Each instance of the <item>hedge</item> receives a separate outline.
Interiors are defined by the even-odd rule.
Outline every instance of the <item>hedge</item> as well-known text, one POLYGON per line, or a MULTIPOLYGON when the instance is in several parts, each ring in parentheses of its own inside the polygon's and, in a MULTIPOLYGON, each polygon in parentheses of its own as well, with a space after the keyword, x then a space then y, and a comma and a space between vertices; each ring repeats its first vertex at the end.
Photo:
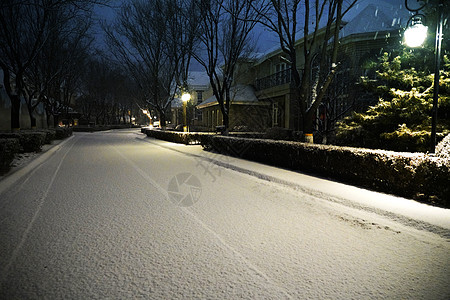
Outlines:
POLYGON ((21 152, 37 152, 41 151, 41 146, 45 143, 46 135, 45 133, 36 131, 23 131, 15 133, 0 133, 0 138, 14 138, 18 139, 21 147, 21 152))
MULTIPOLYGON (((165 140, 170 142, 186 144, 186 145, 193 144, 201 144, 202 139, 206 136, 215 135, 215 133, 209 132, 186 132, 168 131, 155 129, 151 129, 144 127, 141 128, 141 132, 146 134, 148 137, 152 137, 158 139, 165 140)), ((266 135, 264 133, 242 132, 234 132, 229 134, 229 136, 247 138, 262 138, 266 135)))
POLYGON ((20 145, 19 139, 15 138, 0 138, 0 174, 4 174, 5 173, 10 169, 10 165, 13 160, 15 156, 15 154, 19 152, 21 146, 20 145))
POLYGON ((185 145, 194 144, 200 144, 202 139, 206 136, 211 135, 211 133, 197 132, 194 133, 190 132, 182 132, 168 131, 152 129, 144 129, 147 136, 171 142, 178 143, 187 144, 185 145))
MULTIPOLYGON (((56 130, 54 129, 37 129, 33 131, 29 131, 30 132, 41 132, 45 134, 44 144, 50 144, 55 138, 56 134, 56 130)), ((27 131, 23 131, 23 132, 27 132, 27 131)))
POLYGON ((73 133, 73 127, 58 127, 56 128, 55 129, 55 139, 64 139, 71 136, 73 133))
POLYGON ((403 153, 388 151, 302 143, 298 142, 240 138, 208 135, 202 138, 201 142, 204 148, 213 150, 223 154, 235 156, 280 167, 309 172, 352 184, 361 186, 371 189, 414 199, 443 207, 450 207, 450 161, 417 153, 403 153))

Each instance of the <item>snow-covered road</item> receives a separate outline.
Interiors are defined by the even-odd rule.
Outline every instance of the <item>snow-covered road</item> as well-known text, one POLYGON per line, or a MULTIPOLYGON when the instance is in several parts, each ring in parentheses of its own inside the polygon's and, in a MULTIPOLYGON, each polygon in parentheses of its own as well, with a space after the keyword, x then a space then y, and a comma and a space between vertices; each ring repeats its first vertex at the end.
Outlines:
POLYGON ((99 133, 77 133, 46 160, 31 170, 0 194, 0 299, 128 299, 132 298, 163 299, 450 299, 450 211, 292 172, 202 151, 200 146, 179 145, 147 138, 134 129, 99 133))

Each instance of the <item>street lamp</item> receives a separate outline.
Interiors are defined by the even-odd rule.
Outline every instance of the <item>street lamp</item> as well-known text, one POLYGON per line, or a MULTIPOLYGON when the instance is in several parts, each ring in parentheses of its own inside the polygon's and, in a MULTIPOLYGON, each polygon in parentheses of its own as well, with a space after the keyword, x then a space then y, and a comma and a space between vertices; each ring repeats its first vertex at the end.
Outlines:
MULTIPOLYGON (((436 139, 436 129, 437 115, 439 92, 440 66, 440 61, 442 44, 443 34, 443 0, 439 0, 437 7, 437 11, 438 19, 436 27, 435 52, 434 92, 433 97, 432 119, 431 138, 430 153, 435 153, 436 139)), ((406 44, 411 47, 420 47, 425 40, 427 27, 422 24, 421 16, 418 12, 424 8, 428 1, 421 1, 415 0, 418 6, 414 8, 409 5, 407 0, 405 0, 405 7, 414 14, 408 22, 404 35, 406 44)))
POLYGON ((408 46, 413 48, 420 47, 424 42, 427 36, 427 31, 428 27, 424 25, 422 20, 423 19, 418 16, 414 16, 414 17, 410 19, 411 23, 412 24, 407 25, 407 29, 405 30, 404 35, 405 41, 408 46))
MULTIPOLYGON (((144 114, 149 118, 150 122, 151 123, 152 123, 152 118, 149 111, 146 109, 142 109, 142 113, 144 114)), ((150 124, 148 125, 152 126, 152 124, 150 124)))
POLYGON ((183 93, 181 97, 181 99, 183 103, 183 132, 187 132, 187 127, 188 129, 186 117, 187 113, 186 114, 187 102, 191 99, 191 95, 188 93, 183 93))

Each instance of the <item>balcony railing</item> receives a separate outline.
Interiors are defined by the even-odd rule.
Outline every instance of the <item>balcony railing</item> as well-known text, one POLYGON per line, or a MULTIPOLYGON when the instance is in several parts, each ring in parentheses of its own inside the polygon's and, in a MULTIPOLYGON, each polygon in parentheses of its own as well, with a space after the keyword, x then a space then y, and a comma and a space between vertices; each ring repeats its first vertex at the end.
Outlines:
POLYGON ((269 76, 258 79, 255 82, 255 89, 259 91, 260 90, 262 90, 292 82, 291 81, 291 69, 289 68, 282 71, 276 73, 269 76))

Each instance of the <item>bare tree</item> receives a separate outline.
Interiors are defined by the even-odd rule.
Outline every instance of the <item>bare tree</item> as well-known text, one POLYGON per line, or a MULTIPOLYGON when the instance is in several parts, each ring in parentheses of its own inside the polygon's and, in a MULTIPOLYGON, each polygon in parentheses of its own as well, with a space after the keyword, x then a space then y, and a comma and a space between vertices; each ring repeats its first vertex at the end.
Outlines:
POLYGON ((41 103, 45 104, 48 125, 50 125, 50 116, 53 116, 56 125, 58 122, 58 115, 68 108, 70 102, 77 90, 77 86, 79 82, 84 64, 88 55, 88 49, 92 40, 88 34, 90 24, 89 12, 79 10, 79 14, 66 9, 68 7, 60 7, 51 12, 50 17, 48 30, 50 31, 41 51, 37 54, 36 58, 25 72, 26 85, 24 87, 24 97, 27 105, 32 127, 36 126, 36 120, 33 115, 36 107, 41 103), (74 17, 67 17, 68 14, 74 17))
POLYGON ((290 64, 293 91, 298 104, 297 109, 300 117, 294 127, 310 135, 313 131, 313 118, 324 97, 339 64, 337 58, 339 43, 339 34, 343 17, 359 0, 266 0, 258 2, 251 1, 260 18, 260 22, 278 36, 281 48, 290 64), (297 47, 298 32, 303 32, 303 41, 302 48, 297 47), (297 69, 299 57, 303 63, 303 69, 297 69))
POLYGON ((182 89, 187 89, 187 84, 188 74, 192 56, 197 50, 199 35, 199 21, 202 15, 200 11, 196 9, 196 5, 195 0, 165 0, 165 17, 167 20, 167 32, 165 40, 166 48, 166 54, 173 58, 175 66, 175 80, 178 87, 182 89))
POLYGON ((166 114, 174 97, 185 84, 191 55, 195 42, 195 25, 191 19, 185 19, 192 10, 193 6, 190 1, 172 0, 160 0, 150 1, 135 0, 124 6, 117 22, 111 27, 105 27, 108 43, 112 53, 120 63, 126 67, 129 73, 134 79, 141 90, 141 94, 145 100, 146 105, 150 105, 152 109, 156 110, 160 118, 161 126, 166 126, 166 114))
MULTIPOLYGON (((2 68, 4 75, 3 83, 12 105, 11 110, 11 127, 14 131, 20 129, 20 121, 19 117, 21 97, 24 95, 25 81, 25 74, 30 66, 37 58, 44 45, 48 39, 52 28, 51 19, 51 15, 61 7, 65 7, 67 12, 75 13, 80 10, 89 10, 92 4, 102 2, 99 0, 24 0, 20 1, 10 0, 3 0, 0 6, 0 67, 2 68)), ((67 18, 73 18, 74 14, 68 13, 67 18)))
POLYGON ((200 24, 200 39, 204 52, 200 52, 194 53, 194 57, 204 68, 209 77, 211 86, 223 116, 223 124, 225 128, 224 134, 227 135, 229 128, 229 119, 231 100, 230 91, 238 60, 250 54, 252 48, 249 43, 250 33, 256 24, 257 16, 252 8, 251 1, 237 0, 223 0, 217 1, 205 0, 201 0, 197 2, 197 9, 203 12, 200 24))
POLYGON ((115 75, 114 69, 112 67, 103 57, 92 57, 89 61, 82 80, 83 84, 81 88, 81 94, 80 101, 83 101, 81 106, 83 115, 91 122, 91 119, 95 119, 96 124, 108 124, 109 122, 108 113, 109 115, 113 101, 113 89, 114 83, 113 79, 115 75))

